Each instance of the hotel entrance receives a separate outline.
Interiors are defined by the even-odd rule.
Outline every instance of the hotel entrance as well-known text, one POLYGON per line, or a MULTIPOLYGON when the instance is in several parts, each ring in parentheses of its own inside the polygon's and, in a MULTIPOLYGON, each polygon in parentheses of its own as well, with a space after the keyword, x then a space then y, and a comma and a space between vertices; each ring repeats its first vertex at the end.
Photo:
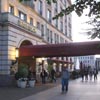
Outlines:
MULTIPOLYGON (((35 58, 31 56, 26 56, 28 57, 19 57, 18 60, 18 65, 21 64, 26 64, 28 66, 28 70, 32 72, 35 78, 36 74, 36 59, 35 58)), ((33 45, 30 41, 26 40, 22 42, 20 46, 20 48, 24 46, 30 46, 31 45, 32 46, 33 45)))

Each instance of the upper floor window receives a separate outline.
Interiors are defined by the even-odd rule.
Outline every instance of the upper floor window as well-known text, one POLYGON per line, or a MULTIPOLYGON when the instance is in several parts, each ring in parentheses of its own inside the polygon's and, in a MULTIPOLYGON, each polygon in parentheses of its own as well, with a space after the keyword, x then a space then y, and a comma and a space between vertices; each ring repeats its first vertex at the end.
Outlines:
POLYGON ((67 6, 67 2, 68 1, 64 0, 64 5, 67 6))
POLYGON ((44 25, 41 25, 41 32, 42 34, 40 35, 44 36, 44 25))
POLYGON ((64 40, 61 36, 60 39, 60 43, 64 43, 64 40))
POLYGON ((61 20, 60 25, 60 29, 63 33, 63 22, 61 20))
POLYGON ((56 36, 57 40, 56 38, 57 43, 59 43, 59 35, 56 36))
POLYGON ((46 32, 47 38, 48 43, 50 39, 49 34, 49 29, 47 27, 47 34, 46 32))
POLYGON ((24 12, 19 11, 19 18, 25 21, 27 20, 27 18, 26 14, 22 13, 24 12))
POLYGON ((55 19, 55 26, 58 27, 58 19, 55 19))
POLYGON ((56 33, 54 33, 54 39, 55 45, 57 43, 56 40, 56 33))
POLYGON ((59 4, 55 3, 55 10, 56 14, 58 10, 58 5, 59 4))
POLYGON ((47 12, 47 19, 51 24, 51 11, 49 9, 47 12))
POLYGON ((9 12, 10 14, 14 14, 14 7, 10 5, 9 6, 9 12))
POLYGON ((30 24, 33 25, 33 18, 30 18, 30 24))
POLYGON ((50 43, 53 43, 53 40, 52 31, 50 31, 50 43))
POLYGON ((42 15, 42 5, 43 5, 41 0, 39 0, 39 14, 42 15))
POLYGON ((40 24, 41 23, 37 22, 37 27, 40 31, 40 24))

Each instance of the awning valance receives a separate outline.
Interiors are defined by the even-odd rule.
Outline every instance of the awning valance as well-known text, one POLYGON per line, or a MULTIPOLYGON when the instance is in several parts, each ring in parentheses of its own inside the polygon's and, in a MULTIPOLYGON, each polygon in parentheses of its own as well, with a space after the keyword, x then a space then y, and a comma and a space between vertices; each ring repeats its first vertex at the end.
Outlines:
POLYGON ((27 56, 42 57, 63 57, 76 56, 80 56, 91 55, 100 54, 100 41, 94 41, 90 42, 73 42, 61 44, 53 44, 43 45, 25 46, 19 48, 19 56, 27 56))

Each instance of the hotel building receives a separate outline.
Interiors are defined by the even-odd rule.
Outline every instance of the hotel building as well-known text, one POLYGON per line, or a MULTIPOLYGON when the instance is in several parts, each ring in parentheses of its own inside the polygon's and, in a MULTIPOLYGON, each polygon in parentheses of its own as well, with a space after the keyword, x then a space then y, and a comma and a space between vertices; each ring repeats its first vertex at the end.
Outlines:
MULTIPOLYGON (((50 44, 56 44, 63 43, 72 42, 72 33, 71 29, 72 29, 71 25, 72 21, 71 14, 67 15, 62 16, 64 17, 59 17, 58 19, 52 20, 52 16, 53 17, 63 9, 71 5, 71 1, 69 0, 57 0, 57 3, 55 3, 47 4, 46 0, 36 0, 38 1, 31 0, 19 2, 19 0, 0 0, 0 86, 11 85, 13 81, 13 75, 17 70, 17 64, 13 64, 16 59, 16 53, 15 55, 16 48, 20 48, 22 46, 27 45, 31 45, 50 44)), ((26 63, 30 66, 31 66, 32 70, 38 73, 38 63, 40 59, 41 58, 37 58, 35 62, 33 61, 34 57, 30 57, 24 58, 19 57, 19 62, 26 63)), ((57 59, 62 60, 71 60, 71 58, 69 57, 59 57, 57 59)), ((55 59, 57 58, 55 56, 53 59, 55 59)), ((59 69, 61 70, 61 66, 59 69)))

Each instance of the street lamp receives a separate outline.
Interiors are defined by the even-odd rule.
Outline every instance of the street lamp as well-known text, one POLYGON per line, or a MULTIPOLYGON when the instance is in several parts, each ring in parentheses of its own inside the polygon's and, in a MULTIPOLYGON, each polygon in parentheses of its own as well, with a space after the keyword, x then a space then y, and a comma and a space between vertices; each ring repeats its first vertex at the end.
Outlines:
POLYGON ((19 49, 17 48, 15 48, 15 60, 12 60, 12 65, 16 64, 18 60, 19 54, 19 49))
POLYGON ((17 47, 15 50, 16 55, 15 53, 15 56, 17 60, 19 56, 19 49, 17 47))

